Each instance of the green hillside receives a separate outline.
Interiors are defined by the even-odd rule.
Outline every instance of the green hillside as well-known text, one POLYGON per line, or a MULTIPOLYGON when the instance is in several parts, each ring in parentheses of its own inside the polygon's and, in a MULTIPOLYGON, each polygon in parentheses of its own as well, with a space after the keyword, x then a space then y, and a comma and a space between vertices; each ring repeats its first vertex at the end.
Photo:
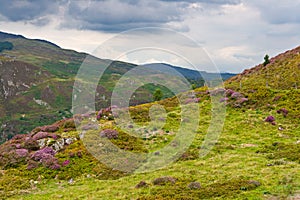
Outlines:
MULTIPOLYGON (((47 124, 53 123, 58 120, 71 117, 72 95, 74 79, 82 63, 88 54, 76 52, 77 51, 63 49, 53 43, 43 40, 28 39, 23 36, 0 32, 0 80, 1 84, 0 91, 0 122, 3 126, 0 126, 0 144, 18 134, 27 133, 35 127, 47 124)), ((109 62, 110 64, 101 78, 97 89, 96 102, 97 109, 103 108, 108 106, 110 102, 110 96, 117 81, 128 71, 137 66, 133 64, 122 62, 97 59, 96 65, 103 68, 109 62)), ((147 85, 138 89, 134 95, 136 97, 131 101, 131 105, 135 105, 152 101, 152 95, 158 87, 162 90, 165 98, 173 96, 173 93, 163 87, 151 85, 147 85)), ((189 80, 189 74, 186 73, 188 80, 202 84, 203 82, 194 77, 189 80)), ((164 76, 157 72, 156 76, 164 76)), ((188 71, 191 73, 196 71, 188 71)))
MULTIPOLYGON (((129 111, 133 122, 128 123, 116 122, 109 108, 100 110, 99 112, 81 115, 59 121, 51 125, 35 128, 28 134, 18 135, 0 146, 0 196, 4 199, 160 199, 300 199, 300 193, 300 126, 299 104, 300 94, 298 87, 299 79, 293 78, 299 73, 299 47, 271 59, 271 64, 258 66, 232 78, 225 82, 226 89, 201 87, 191 92, 157 102, 129 107, 129 111), (166 157, 163 147, 170 145, 175 148, 181 145, 176 139, 183 121, 190 125, 199 117, 199 125, 191 144, 186 151, 173 162, 158 170, 140 173, 123 172, 97 161, 97 151, 104 157, 112 150, 102 140, 106 139, 119 148, 127 152, 152 155, 154 160, 166 157), (217 141, 212 140, 213 148, 206 156, 202 157, 198 155, 206 147, 201 145, 205 139, 213 116, 220 107, 213 109, 212 100, 217 98, 217 105, 227 105, 223 130, 217 141), (189 116, 182 119, 183 112, 188 109, 189 116), (167 113, 163 115, 161 111, 162 106, 167 113), (181 96, 186 98, 180 103, 181 96), (137 138, 135 134, 141 134, 137 138)), ((121 167, 138 163, 139 159, 128 162, 122 159, 111 164, 121 167)), ((125 113, 121 108, 120 116, 125 113)), ((189 131, 189 127, 183 130, 189 131)))

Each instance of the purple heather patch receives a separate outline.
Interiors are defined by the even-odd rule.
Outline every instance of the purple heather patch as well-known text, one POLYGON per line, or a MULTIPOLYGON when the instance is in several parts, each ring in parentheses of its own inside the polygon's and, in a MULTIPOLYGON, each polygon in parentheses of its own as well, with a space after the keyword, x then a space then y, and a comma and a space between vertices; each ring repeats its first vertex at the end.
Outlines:
POLYGON ((62 166, 66 166, 70 164, 70 160, 65 160, 62 164, 62 166))
POLYGON ((46 147, 42 149, 35 152, 31 157, 33 160, 38 161, 44 160, 49 158, 51 156, 52 158, 55 154, 55 152, 52 148, 48 147, 46 147))
POLYGON ((196 103, 200 102, 201 98, 188 98, 187 100, 186 98, 185 104, 194 103, 196 103))
POLYGON ((28 150, 26 149, 16 149, 16 154, 20 157, 26 157, 28 154, 28 150))
POLYGON ((118 138, 118 133, 116 130, 108 129, 107 129, 100 132, 100 134, 101 137, 107 137, 109 139, 114 139, 118 138))
POLYGON ((239 100, 238 102, 242 104, 243 103, 244 103, 248 101, 248 98, 244 98, 244 97, 240 99, 239 100))
POLYGON ((286 117, 288 113, 288 110, 284 108, 282 108, 278 110, 277 111, 278 114, 283 114, 284 117, 286 117))
POLYGON ((220 102, 226 102, 230 99, 226 97, 222 98, 221 97, 220 102))
POLYGON ((271 123, 275 122, 275 117, 271 116, 268 116, 265 120, 265 122, 270 122, 271 123))
POLYGON ((59 137, 57 135, 53 133, 43 132, 39 132, 37 133, 33 136, 34 141, 35 140, 39 140, 44 138, 53 137, 51 138, 56 139, 59 137))
POLYGON ((225 93, 226 96, 230 96, 235 92, 231 89, 227 89, 225 93))
POLYGON ((236 98, 241 98, 244 96, 242 94, 238 92, 235 92, 231 94, 231 98, 238 99, 236 98))

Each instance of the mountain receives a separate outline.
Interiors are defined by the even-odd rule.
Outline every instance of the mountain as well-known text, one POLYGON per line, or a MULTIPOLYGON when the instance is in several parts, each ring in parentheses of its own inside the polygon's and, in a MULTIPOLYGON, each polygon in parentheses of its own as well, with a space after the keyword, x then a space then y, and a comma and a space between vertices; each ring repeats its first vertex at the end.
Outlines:
MULTIPOLYGON (((71 117, 72 95, 74 79, 81 65, 89 54, 63 49, 48 41, 36 39, 28 39, 23 36, 0 32, 0 81, 1 85, 0 90, 0 121, 1 125, 0 130, 1 135, 0 139, 0 143, 10 138, 19 133, 26 133, 35 127, 55 122, 60 119, 71 117)), ((94 60, 100 68, 110 63, 102 77, 97 88, 96 97, 96 108, 98 109, 109 106, 111 94, 116 83, 125 73, 136 67, 134 64, 117 61, 111 61, 98 58, 94 60)), ((138 89, 132 96, 131 105, 135 105, 152 101, 152 95, 156 88, 160 88, 163 92, 165 98, 175 95, 166 88, 149 84, 138 89)), ((188 78, 191 82, 200 86, 202 83, 200 74, 194 71, 171 66, 188 78)), ((159 71, 155 74, 152 69, 152 76, 162 77, 159 71)))
POLYGON ((148 67, 149 67, 154 70, 158 71, 160 73, 165 73, 177 76, 177 73, 181 74, 191 83, 195 84, 196 87, 200 87, 204 85, 205 83, 205 79, 207 82, 222 78, 222 80, 226 80, 236 75, 236 74, 224 72, 225 73, 211 73, 204 71, 200 71, 184 68, 163 63, 149 63, 151 64, 146 64, 143 66, 148 67))
POLYGON ((213 88, 203 87, 159 101, 125 108, 116 108, 115 113, 110 106, 95 113, 87 113, 58 121, 50 125, 37 127, 28 134, 19 134, 0 146, 0 197, 6 199, 120 199, 299 199, 300 187, 299 170, 300 166, 299 113, 300 92, 298 88, 299 79, 294 79, 294 72, 299 73, 299 47, 271 59, 268 65, 259 64, 255 67, 225 81, 226 88, 213 88), (177 152, 191 139, 191 143, 182 153, 177 152), (142 173, 134 173, 138 165, 145 169, 142 173), (204 156, 200 153, 207 150, 210 144, 214 146, 204 156), (132 121, 126 121, 126 111, 129 111, 132 121), (195 131, 191 126, 195 121, 198 125, 195 131), (216 136, 220 122, 222 132, 216 136), (223 106, 226 105, 226 114, 222 115, 223 106), (129 154, 118 154, 125 151, 129 154), (148 167, 155 170, 147 171, 148 167), (170 157, 172 162, 168 164, 170 157))

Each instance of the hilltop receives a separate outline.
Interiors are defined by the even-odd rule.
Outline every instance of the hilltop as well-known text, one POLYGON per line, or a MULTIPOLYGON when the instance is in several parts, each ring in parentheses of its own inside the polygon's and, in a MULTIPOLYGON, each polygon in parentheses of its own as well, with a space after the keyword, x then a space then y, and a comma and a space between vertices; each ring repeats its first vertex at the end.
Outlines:
POLYGON ((270 59, 270 63, 264 66, 264 64, 260 64, 250 69, 246 69, 240 74, 228 79, 225 83, 226 87, 240 92, 247 96, 253 109, 262 108, 269 110, 277 108, 283 107, 289 110, 291 116, 298 118, 300 117, 300 107, 299 109, 300 101, 299 95, 300 75, 300 47, 282 53, 270 59))
MULTIPOLYGON (((2 124, 0 128, 0 144, 17 134, 30 132, 34 127, 53 123, 58 120, 71 117, 72 95, 74 79, 82 63, 89 54, 63 49, 49 41, 37 39, 28 39, 23 36, 0 32, 0 81, 1 85, 0 90, 0 123, 2 124)), ((108 107, 112 91, 117 81, 127 72, 135 67, 135 64, 117 61, 111 61, 98 58, 96 60, 100 68, 110 63, 104 74, 100 80, 97 88, 96 97, 97 109, 108 107)), ((160 88, 164 94, 164 98, 171 97, 173 94, 165 88, 158 86, 148 85, 134 92, 135 98, 131 101, 131 105, 135 105, 152 101, 152 95, 156 88, 160 88)), ((191 82, 199 86, 204 82, 201 79, 201 75, 192 70, 177 68, 183 70, 182 74, 191 82)), ((152 76, 162 76, 160 71, 152 76)), ((225 79, 234 75, 226 74, 225 79)))
POLYGON ((129 111, 134 123, 128 123, 123 127, 116 123, 112 115, 112 107, 103 109, 95 113, 90 113, 59 121, 51 125, 37 127, 28 134, 17 135, 9 141, 0 146, 1 165, 0 193, 4 198, 19 199, 57 199, 100 199, 235 199, 299 199, 300 189, 299 170, 300 166, 299 109, 300 92, 298 88, 299 79, 293 79, 298 73, 300 61, 299 47, 271 59, 269 64, 265 66, 261 64, 234 77, 225 82, 226 88, 212 88, 202 87, 190 92, 177 95, 187 97, 181 104, 176 97, 168 98, 158 102, 154 102, 130 107, 129 111), (192 143, 186 151, 174 162, 159 170, 137 174, 126 173, 107 166, 97 160, 90 147, 105 148, 98 138, 105 138, 118 147, 128 152, 137 153, 149 153, 160 158, 164 157, 162 148, 168 145, 176 147, 178 143, 172 142, 183 120, 188 123, 197 118, 196 109, 191 109, 188 118, 182 119, 182 110, 190 107, 199 106, 199 125, 192 143), (199 157, 199 152, 206 137, 213 112, 211 100, 213 96, 217 98, 220 105, 226 105, 226 117, 222 132, 211 151, 204 157, 199 157), (162 105, 167 112, 165 116, 154 114, 159 112, 151 107, 158 104, 162 105), (141 137, 134 137, 134 133, 141 133, 141 137), (76 129, 76 123, 83 124, 76 129), (158 122, 151 125, 150 120, 158 122))

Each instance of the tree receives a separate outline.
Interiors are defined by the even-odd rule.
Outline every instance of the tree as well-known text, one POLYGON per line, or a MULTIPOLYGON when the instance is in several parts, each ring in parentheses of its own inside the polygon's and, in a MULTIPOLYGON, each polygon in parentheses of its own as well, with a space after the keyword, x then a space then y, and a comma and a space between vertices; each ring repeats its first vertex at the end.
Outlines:
POLYGON ((194 83, 191 85, 193 90, 195 90, 197 87, 196 83, 194 83))
POLYGON ((263 65, 265 66, 270 63, 269 56, 267 53, 264 58, 264 62, 263 65))
POLYGON ((153 95, 153 99, 156 101, 158 101, 162 99, 163 95, 162 91, 160 89, 156 89, 153 95))

